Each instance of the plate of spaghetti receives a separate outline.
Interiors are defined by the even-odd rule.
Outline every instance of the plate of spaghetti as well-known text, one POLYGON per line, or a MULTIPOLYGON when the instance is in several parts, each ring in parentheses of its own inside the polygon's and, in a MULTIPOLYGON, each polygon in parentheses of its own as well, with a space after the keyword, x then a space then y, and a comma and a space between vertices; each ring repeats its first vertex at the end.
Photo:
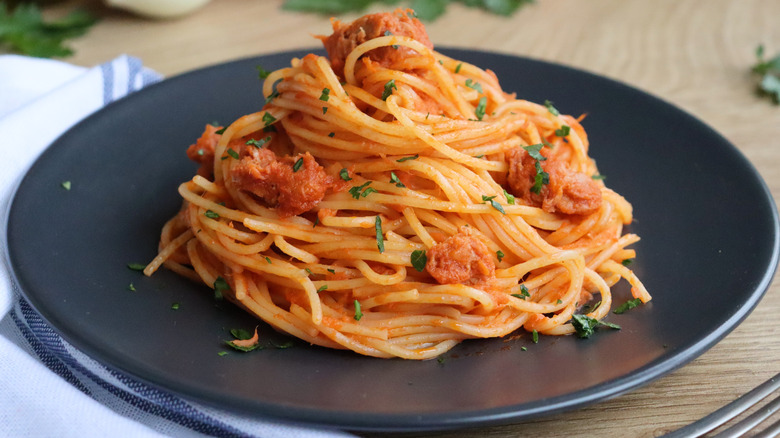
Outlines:
POLYGON ((333 20, 333 34, 319 37, 325 48, 267 55, 206 68, 161 82, 103 109, 66 133, 36 162, 16 192, 8 223, 10 260, 26 299, 66 340, 100 362, 156 386, 194 400, 246 414, 352 429, 400 430, 435 429, 510 422, 574 408, 631 390, 684 364, 706 351, 750 314, 770 284, 778 257, 778 220, 775 205, 763 181, 740 152, 710 128, 679 109, 626 85, 564 66, 488 52, 435 48, 411 11, 366 15, 349 24, 333 20), (55 189, 63 179, 74 182, 66 197, 55 189), (713 291, 729 291, 718 300, 713 291))

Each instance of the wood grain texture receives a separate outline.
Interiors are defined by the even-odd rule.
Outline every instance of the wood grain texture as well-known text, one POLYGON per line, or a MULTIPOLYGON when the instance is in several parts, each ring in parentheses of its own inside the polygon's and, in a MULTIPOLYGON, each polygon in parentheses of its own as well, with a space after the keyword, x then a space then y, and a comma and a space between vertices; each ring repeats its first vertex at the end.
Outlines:
MULTIPOLYGON (((507 19, 457 5, 451 6, 444 17, 426 26, 434 44, 515 54, 560 63, 619 80, 657 96, 695 115, 736 145, 758 169, 776 200, 780 194, 780 108, 754 94, 756 80, 749 71, 757 44, 764 43, 770 55, 780 51, 780 0, 540 0, 507 19)), ((755 311, 734 331, 700 358, 651 384, 611 400, 574 411, 515 425, 438 433, 440 437, 486 436, 491 437, 530 436, 561 437, 584 436, 656 436, 702 417, 777 373, 780 367, 780 286, 775 281, 755 311)), ((215 0, 197 13, 175 21, 152 21, 104 8, 99 2, 68 1, 46 11, 55 16, 74 4, 84 4, 103 17, 101 22, 85 37, 75 41, 76 56, 68 60, 89 67, 124 53, 140 57, 146 66, 169 76, 200 67, 243 57, 317 45, 311 34, 329 34, 328 18, 280 10, 281 1, 215 0)), ((725 299, 729 291, 713 291, 713 300, 725 299)))

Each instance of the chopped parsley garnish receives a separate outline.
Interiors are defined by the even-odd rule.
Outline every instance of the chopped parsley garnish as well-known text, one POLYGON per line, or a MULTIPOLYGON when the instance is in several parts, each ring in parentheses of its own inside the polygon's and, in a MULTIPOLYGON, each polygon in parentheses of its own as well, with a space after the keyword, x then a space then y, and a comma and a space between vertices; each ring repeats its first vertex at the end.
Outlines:
POLYGON ((266 70, 261 66, 257 65, 259 66, 256 66, 256 70, 258 71, 258 75, 260 79, 265 79, 269 76, 271 72, 266 70))
POLYGON ((271 257, 265 256, 265 260, 266 260, 268 264, 272 264, 272 260, 269 258, 271 257))
POLYGON ((226 129, 226 127, 224 127, 215 131, 216 134, 220 135, 224 134, 224 133, 226 129))
POLYGON ((550 100, 545 100, 544 102, 544 106, 546 107, 549 112, 555 116, 559 116, 560 112, 553 106, 553 102, 549 101, 550 100))
POLYGON ((250 139, 246 141, 246 145, 251 145, 257 148, 262 148, 265 144, 271 140, 271 136, 269 136, 265 138, 260 140, 250 139))
POLYGON ((335 274, 336 271, 334 269, 329 268, 326 270, 332 274, 335 274))
POLYGON ((322 107, 322 110, 323 114, 326 114, 328 110, 328 107, 322 107))
POLYGON ((476 82, 469 78, 470 79, 466 79, 465 83, 466 87, 468 87, 473 89, 477 91, 481 94, 484 92, 480 83, 476 82))
POLYGON ((132 282, 128 285, 127 289, 131 291, 136 291, 136 289, 133 283, 132 282))
POLYGON ((505 255, 502 250, 498 250, 496 253, 497 258, 500 263, 505 256, 505 255))
POLYGON ((328 101, 330 96, 329 97, 330 89, 328 88, 323 88, 321 95, 319 98, 319 100, 327 102, 328 101))
POLYGON ((621 261, 621 264, 626 267, 632 264, 634 260, 633 258, 628 258, 630 259, 625 259, 621 261))
POLYGON ((268 126, 277 120, 271 113, 267 112, 263 115, 262 120, 265 124, 264 126, 268 126))
POLYGON ((171 308, 173 310, 179 310, 180 306, 181 305, 177 302, 173 302, 175 303, 172 303, 171 308))
POLYGON ((501 204, 500 204, 493 198, 496 198, 496 195, 488 197, 489 196, 482 195, 482 198, 483 202, 490 202, 491 206, 498 211, 503 214, 507 214, 506 213, 501 204))
POLYGON ((416 155, 401 158, 395 161, 400 162, 402 162, 410 160, 414 160, 418 158, 419 158, 419 154, 414 154, 416 155))
POLYGON ((483 154, 479 154, 481 155, 476 155, 475 158, 482 158, 486 155, 483 154))
POLYGON ((228 148, 227 151, 226 151, 229 156, 235 159, 239 159, 239 155, 238 152, 237 152, 231 148, 228 148))
POLYGON ((532 339, 533 343, 537 344, 539 340, 539 335, 538 331, 534 329, 532 332, 532 339))
POLYGON ((570 127, 567 125, 562 125, 561 128, 555 130, 555 132, 556 136, 561 137, 565 137, 569 135, 570 133, 570 127))
POLYGON ((304 160, 301 156, 293 165, 293 172, 297 172, 301 167, 303 164, 304 160))
POLYGON ((384 90, 381 98, 384 102, 392 93, 392 89, 397 89, 394 79, 389 80, 384 86, 384 90))
POLYGON ((146 267, 146 265, 142 264, 134 263, 130 263, 126 266, 130 269, 136 271, 143 271, 146 267))
POLYGON ((538 161, 543 161, 547 159, 547 158, 543 156, 540 152, 544 145, 540 143, 535 145, 523 146, 523 147, 532 158, 538 161))
POLYGON ((353 180, 352 179, 349 175, 349 173, 347 169, 346 168, 342 168, 339 173, 340 176, 342 180, 347 181, 353 180))
POLYGON ((556 302, 556 304, 562 304, 562 300, 560 299, 559 298, 556 302))
POLYGON ((319 217, 317 217, 313 223, 313 228, 317 226, 318 225, 320 221, 319 217))
POLYGON ((361 196, 364 197, 373 192, 376 192, 376 190, 368 186, 370 185, 372 181, 368 181, 360 186, 353 186, 350 190, 349 188, 349 192, 353 197, 355 199, 359 199, 361 196))
POLYGON ((232 341, 226 341, 226 344, 235 349, 240 351, 247 352, 264 348, 259 345, 259 339, 257 335, 257 329, 256 327, 253 334, 246 330, 242 329, 231 329, 230 332, 232 336, 236 339, 232 341))
POLYGON ((384 246, 384 242, 381 217, 378 214, 375 219, 375 227, 376 235, 377 247, 380 253, 383 253, 385 249, 384 246))
POLYGON ((215 281, 213 285, 214 291, 214 296, 215 300, 223 300, 223 293, 231 290, 229 285, 225 279, 220 276, 218 276, 215 281))
POLYGON ((515 196, 509 193, 504 189, 503 191, 509 205, 515 205, 515 196))
POLYGON ((459 63, 456 67, 454 71, 456 74, 460 72, 461 69, 463 64, 461 63, 459 63))
POLYGON ((475 114, 480 121, 482 120, 485 114, 487 100, 488 99, 484 96, 479 99, 479 100, 478 104, 475 110, 475 114))
POLYGON ((332 138, 335 136, 335 132, 331 132, 327 135, 332 138))
POLYGON ((600 321, 590 316, 579 314, 572 315, 571 323, 575 330, 578 337, 583 338, 587 338, 593 335, 597 326, 603 326, 614 329, 620 330, 620 326, 616 324, 600 321))
POLYGON ((217 353, 220 357, 230 354, 226 351, 221 351, 217 353))
POLYGON ((390 182, 396 185, 396 187, 402 188, 406 187, 405 186, 399 179, 395 173, 391 171, 391 175, 390 182))
POLYGON ((521 348, 522 351, 527 351, 527 347, 523 346, 521 348))
POLYGON ((528 289, 524 284, 520 284, 520 294, 510 294, 513 296, 524 300, 528 297, 530 297, 530 294, 528 289))
POLYGON ((596 174, 591 176, 591 178, 594 180, 605 180, 606 178, 606 176, 601 174, 596 174))
POLYGON ((413 267, 419 272, 423 272, 427 263, 427 256, 425 250, 416 250, 411 253, 410 260, 413 267))
POLYGON ((203 214, 207 217, 213 219, 217 219, 220 217, 219 214, 211 210, 208 210, 203 214))
POLYGON ((294 346, 294 342, 292 340, 288 340, 282 343, 277 343, 271 340, 271 344, 277 349, 285 349, 290 348, 294 346))
POLYGON ((313 273, 310 268, 306 267, 308 268, 305 268, 305 272, 306 271, 308 275, 313 275, 313 273))
POLYGON ((539 153, 544 146, 543 144, 533 144, 535 145, 522 146, 535 161, 536 174, 534 184, 529 191, 538 194, 541 192, 542 185, 549 184, 549 174, 542 169, 540 162, 548 159, 539 153))
POLYGON ((354 318, 354 319, 358 321, 362 318, 363 314, 361 310, 361 306, 358 300, 354 300, 355 311, 354 318))
POLYGON ((320 286, 317 290, 318 294, 320 292, 328 289, 328 286, 327 285, 324 285, 320 286))
POLYGON ((621 314, 627 311, 636 307, 642 303, 641 299, 637 298, 634 299, 630 300, 629 300, 624 303, 618 307, 612 312, 616 314, 621 314))
POLYGON ((63 181, 61 184, 62 188, 69 191, 70 189, 71 191, 71 181, 63 181))

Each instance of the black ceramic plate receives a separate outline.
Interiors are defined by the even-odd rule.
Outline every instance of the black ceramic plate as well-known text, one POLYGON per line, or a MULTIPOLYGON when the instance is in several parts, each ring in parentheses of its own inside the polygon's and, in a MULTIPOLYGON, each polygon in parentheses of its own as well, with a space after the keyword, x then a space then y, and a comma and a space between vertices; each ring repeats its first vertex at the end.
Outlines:
MULTIPOLYGON (((633 268, 655 298, 650 304, 608 318, 623 327, 620 331, 606 330, 587 340, 570 337, 543 337, 534 345, 527 335, 517 339, 473 340, 456 347, 439 361, 382 360, 296 343, 289 349, 272 348, 286 339, 261 324, 262 335, 270 348, 248 354, 218 355, 232 328, 252 329, 257 321, 228 304, 216 305, 211 291, 163 270, 149 279, 125 267, 130 262, 146 262, 154 258, 160 227, 180 207, 177 185, 191 177, 196 167, 185 158, 184 149, 199 136, 206 122, 231 120, 261 107, 262 99, 255 65, 273 69, 289 65, 290 58, 307 52, 290 52, 224 64, 172 78, 104 108, 62 136, 40 157, 21 184, 12 204, 8 225, 9 254, 16 278, 35 309, 68 341, 98 361, 158 387, 207 404, 250 415, 343 428, 393 430, 447 428, 512 422, 573 408, 624 393, 681 366, 706 351, 746 317, 769 287, 778 257, 778 217, 771 195, 753 167, 738 150, 704 124, 669 104, 620 83, 561 66, 521 58, 464 50, 444 50, 446 54, 495 71, 505 89, 537 103, 550 98, 563 113, 589 115, 584 123, 591 141, 591 151, 608 185, 634 203, 636 221, 630 229, 641 236, 633 268), (60 188, 64 180, 73 181, 70 192, 60 188), (126 290, 132 281, 137 291, 126 290)), ((617 304, 630 297, 626 284, 614 288, 617 304)))

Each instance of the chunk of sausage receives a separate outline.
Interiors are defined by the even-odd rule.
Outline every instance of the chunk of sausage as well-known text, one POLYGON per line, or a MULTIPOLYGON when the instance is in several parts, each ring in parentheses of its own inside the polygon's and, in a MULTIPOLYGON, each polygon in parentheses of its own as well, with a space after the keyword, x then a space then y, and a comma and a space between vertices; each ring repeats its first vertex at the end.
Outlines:
POLYGON ((458 233, 433 246, 427 253, 428 260, 426 266, 428 273, 441 284, 481 284, 495 276, 495 263, 493 259, 494 255, 483 241, 468 227, 462 227, 458 233))
MULTIPOLYGON (((403 11, 399 10, 394 13, 379 13, 366 15, 357 19, 351 23, 345 24, 337 20, 332 20, 333 32, 330 36, 319 36, 330 58, 331 66, 338 76, 343 76, 343 70, 346 57, 356 47, 369 40, 386 35, 407 36, 416 40, 429 48, 433 48, 423 24, 403 11)), ((389 66, 402 61, 415 53, 412 49, 401 46, 397 48, 384 47, 373 50, 366 54, 370 59, 384 66, 389 66)))
POLYGON ((239 163, 231 171, 231 181, 240 189, 251 193, 264 200, 269 206, 277 208, 278 214, 282 217, 294 216, 310 210, 320 202, 329 188, 334 186, 334 178, 328 175, 311 154, 307 153, 279 158, 269 149, 245 148, 239 163), (295 163, 299 160, 303 160, 296 171, 295 163))
POLYGON ((189 146, 186 152, 188 157, 201 165, 197 173, 202 176, 207 178, 211 178, 214 158, 214 151, 222 135, 216 133, 221 127, 210 125, 206 125, 204 132, 199 139, 193 144, 189 146))
POLYGON ((541 189, 538 194, 531 191, 535 183, 536 169, 536 160, 529 155, 521 146, 510 151, 508 155, 509 166, 508 183, 512 194, 522 198, 530 204, 539 206, 546 211, 552 213, 558 212, 568 214, 586 215, 594 212, 600 208, 602 200, 601 190, 597 182, 584 173, 571 170, 565 162, 552 157, 540 162, 543 171, 547 172, 549 176, 549 184, 542 185, 541 189))

